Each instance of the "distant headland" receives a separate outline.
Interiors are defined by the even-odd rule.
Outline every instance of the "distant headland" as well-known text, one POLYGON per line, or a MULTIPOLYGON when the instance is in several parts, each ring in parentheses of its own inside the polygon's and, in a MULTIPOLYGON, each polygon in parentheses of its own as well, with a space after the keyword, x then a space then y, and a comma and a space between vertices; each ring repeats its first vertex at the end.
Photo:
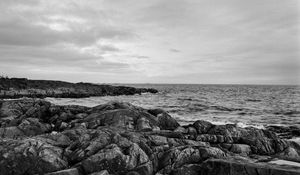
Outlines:
POLYGON ((32 97, 43 98, 47 97, 66 98, 79 98, 95 96, 106 96, 127 95, 131 95, 145 93, 155 93, 159 92, 155 89, 149 88, 138 88, 123 86, 115 86, 104 84, 103 85, 88 83, 78 82, 80 83, 73 83, 61 81, 45 80, 32 80, 25 78, 12 78, 0 76, 0 98, 11 98, 32 97))

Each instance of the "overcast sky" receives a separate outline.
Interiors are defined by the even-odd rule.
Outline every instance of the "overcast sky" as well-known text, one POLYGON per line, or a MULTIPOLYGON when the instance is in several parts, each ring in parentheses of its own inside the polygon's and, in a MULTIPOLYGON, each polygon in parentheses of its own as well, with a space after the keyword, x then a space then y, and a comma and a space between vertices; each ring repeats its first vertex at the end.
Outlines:
POLYGON ((12 77, 25 77, 35 79, 48 79, 105 83, 207 83, 220 84, 224 83, 253 84, 296 84, 300 82, 300 52, 299 38, 300 22, 299 13, 300 7, 299 0, 72 0, 0 0, 0 74, 12 77))

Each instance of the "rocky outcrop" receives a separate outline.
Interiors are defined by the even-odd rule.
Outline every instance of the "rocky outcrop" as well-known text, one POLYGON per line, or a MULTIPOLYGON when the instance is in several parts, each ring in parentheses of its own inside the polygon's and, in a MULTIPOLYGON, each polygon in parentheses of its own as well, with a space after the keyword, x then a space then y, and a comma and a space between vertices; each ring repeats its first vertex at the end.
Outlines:
POLYGON ((121 102, 112 102, 91 108, 79 106, 59 106, 53 105, 43 100, 36 100, 29 99, 23 100, 2 101, 0 107, 0 174, 18 174, 79 175, 98 174, 102 175, 115 174, 142 175, 163 174, 192 175, 196 174, 231 175, 243 174, 248 175, 254 174, 263 175, 286 174, 293 175, 300 174, 300 167, 289 165, 274 165, 271 160, 280 159, 295 161, 300 160, 300 144, 292 141, 281 139, 272 131, 250 128, 240 128, 234 125, 214 125, 206 121, 199 120, 190 125, 181 126, 166 112, 160 109, 145 109, 121 102))
POLYGON ((35 97, 42 98, 46 97, 69 98, 78 98, 96 96, 105 96, 109 95, 113 96, 120 95, 131 95, 145 93, 157 93, 158 91, 152 88, 138 88, 122 86, 102 85, 87 83, 72 83, 59 81, 43 80, 31 80, 24 78, 8 78, 0 77, 0 98, 10 98, 31 97, 35 97))

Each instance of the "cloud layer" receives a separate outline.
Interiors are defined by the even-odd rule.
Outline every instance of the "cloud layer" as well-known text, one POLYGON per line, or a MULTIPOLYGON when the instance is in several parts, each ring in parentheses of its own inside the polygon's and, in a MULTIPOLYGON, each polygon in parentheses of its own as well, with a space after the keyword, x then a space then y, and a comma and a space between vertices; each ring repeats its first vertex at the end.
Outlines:
POLYGON ((6 2, 0 1, 0 73, 8 76, 27 77, 37 79, 58 79, 76 82, 83 81, 110 83, 114 82, 125 83, 219 83, 278 84, 297 84, 300 80, 300 64, 299 33, 300 25, 298 0, 254 0, 250 1, 230 0, 219 1, 191 0, 154 0, 150 1, 144 0, 75 0, 27 0, 15 0, 6 2))

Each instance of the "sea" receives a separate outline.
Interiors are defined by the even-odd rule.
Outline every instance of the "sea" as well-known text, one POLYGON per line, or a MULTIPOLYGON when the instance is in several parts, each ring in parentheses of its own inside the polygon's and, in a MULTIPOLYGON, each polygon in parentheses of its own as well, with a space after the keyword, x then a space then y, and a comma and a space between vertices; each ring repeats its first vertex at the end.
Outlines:
POLYGON ((46 98, 46 100, 59 105, 79 105, 91 107, 103 104, 112 101, 117 101, 128 102, 137 106, 149 109, 156 108, 160 108, 165 110, 181 124, 187 124, 192 123, 197 120, 204 120, 209 121, 215 124, 226 124, 231 123, 236 124, 241 127, 254 126, 252 127, 263 128, 268 125, 278 125, 295 126, 300 127, 300 86, 284 85, 210 85, 188 84, 127 84, 125 85, 140 88, 155 88, 160 92, 156 94, 145 93, 140 95, 124 96, 111 96, 80 98, 46 98))

